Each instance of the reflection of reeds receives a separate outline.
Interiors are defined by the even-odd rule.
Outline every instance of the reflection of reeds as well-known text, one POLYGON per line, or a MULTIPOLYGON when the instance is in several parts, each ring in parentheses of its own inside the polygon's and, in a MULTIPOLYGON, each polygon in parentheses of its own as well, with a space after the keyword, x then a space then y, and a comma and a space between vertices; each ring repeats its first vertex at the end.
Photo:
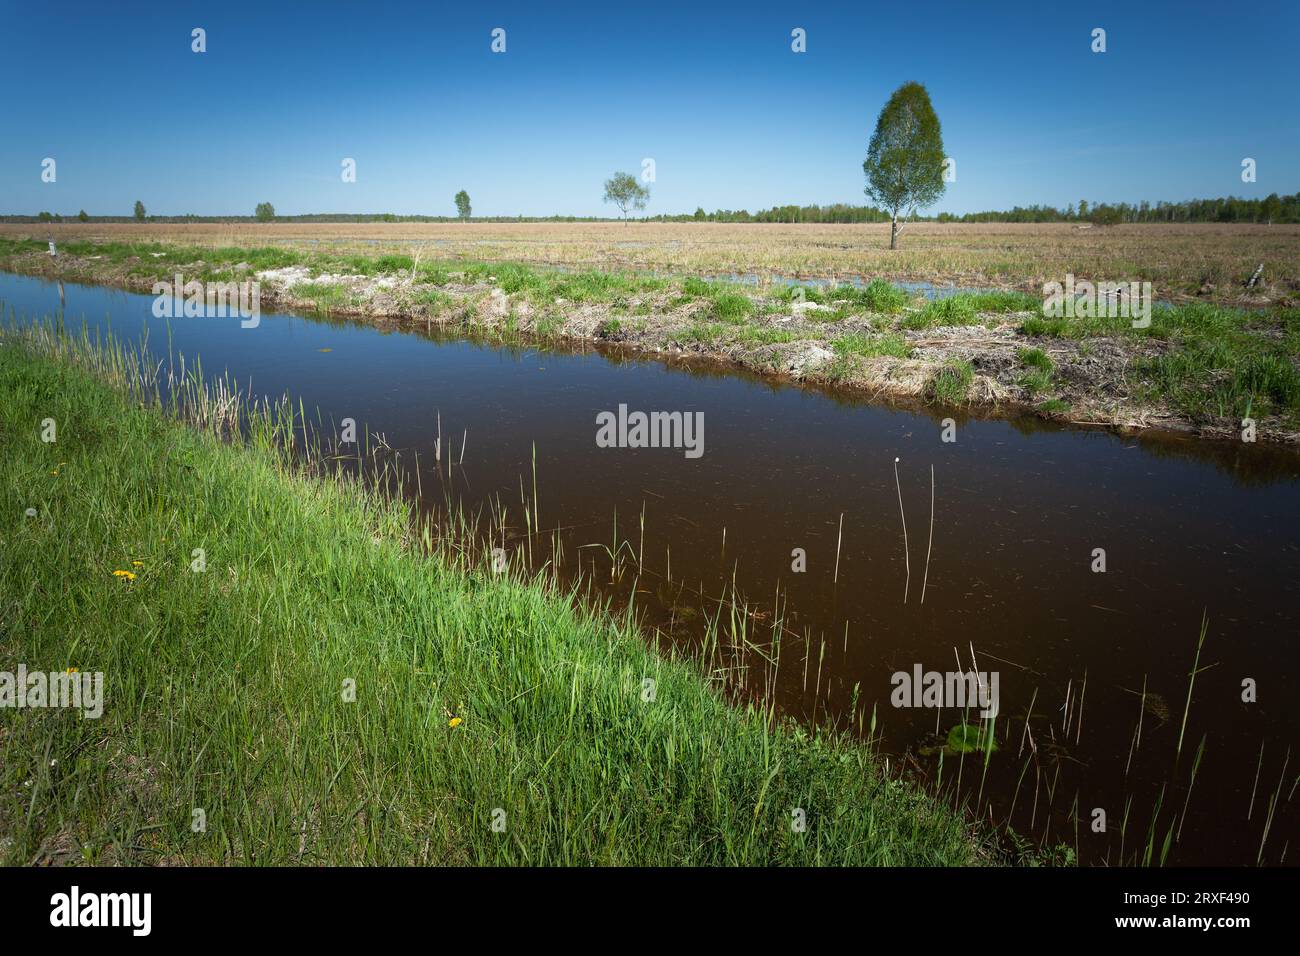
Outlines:
POLYGON ((904 603, 907 603, 908 590, 910 586, 910 564, 905 517, 901 495, 901 485, 899 481, 897 465, 900 459, 896 456, 894 460, 894 473, 900 508, 900 517, 902 521, 904 544, 906 573, 904 603))
POLYGON ((1140 748, 1141 734, 1143 719, 1146 703, 1147 676, 1144 675, 1142 692, 1139 709, 1139 719, 1137 723, 1133 737, 1131 741, 1129 754, 1125 769, 1125 776, 1128 775, 1133 755, 1136 749, 1140 748))
POLYGON ((1204 751, 1207 736, 1203 734, 1195 756, 1187 789, 1182 814, 1179 821, 1176 840, 1180 840, 1182 829, 1184 824, 1191 795, 1204 751))
POLYGON ((933 538, 935 493, 934 469, 932 463, 930 467, 931 481, 931 509, 929 537, 926 556, 925 571, 921 596, 920 603, 924 603, 926 587, 928 583, 928 570, 931 554, 933 538))
MULTIPOLYGON (((1289 762, 1290 748, 1288 747, 1280 776, 1278 785, 1275 789, 1270 799, 1267 816, 1265 822, 1257 855, 1257 865, 1262 863, 1264 848, 1270 832, 1278 798, 1282 788, 1285 784, 1286 775, 1289 762)), ((1284 863, 1287 848, 1284 844, 1281 858, 1278 863, 1284 863)))
POLYGON ((1257 771, 1253 783, 1251 796, 1246 819, 1249 821, 1253 813, 1253 808, 1257 792, 1260 773, 1262 769, 1262 759, 1265 745, 1265 741, 1261 740, 1261 745, 1257 761, 1257 771))
POLYGON ((1197 645, 1193 668, 1190 674, 1187 696, 1179 736, 1176 755, 1180 755, 1191 701, 1195 678, 1199 670, 1199 659, 1208 630, 1208 616, 1203 612, 1203 619, 1197 645))
POLYGON ((834 577, 834 583, 838 584, 838 570, 839 566, 842 540, 843 513, 841 513, 839 519, 839 530, 837 538, 837 544, 834 577))

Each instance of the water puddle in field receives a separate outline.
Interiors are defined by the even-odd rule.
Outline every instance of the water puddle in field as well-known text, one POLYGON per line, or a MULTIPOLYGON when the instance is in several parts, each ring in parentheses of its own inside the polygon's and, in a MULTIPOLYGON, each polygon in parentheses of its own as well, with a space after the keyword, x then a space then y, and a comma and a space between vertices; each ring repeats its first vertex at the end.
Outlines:
MULTIPOLYGON (((259 395, 289 393, 328 424, 350 417, 403 453, 433 508, 450 496, 473 511, 494 500, 508 510, 514 558, 527 554, 520 490, 531 505, 534 447, 541 528, 534 557, 550 559, 557 539, 566 575, 581 569, 600 594, 623 606, 632 596, 654 638, 699 651, 706 620, 721 613, 725 644, 732 614, 719 599, 746 601, 747 639, 767 652, 779 623, 779 666, 753 651, 723 656, 743 694, 769 687, 787 713, 847 724, 854 701, 866 731, 872 712, 892 767, 904 767, 1034 841, 1075 846, 1084 863, 1131 861, 1169 841, 1173 864, 1274 864, 1297 859, 1299 754, 1289 752, 1300 725, 1300 454, 1277 448, 1154 436, 1140 440, 1022 420, 958 417, 955 443, 940 442, 942 412, 874 405, 840 394, 781 386, 721 368, 644 360, 613 352, 516 348, 290 315, 263 315, 259 327, 244 330, 236 319, 154 319, 151 298, 98 287, 67 285, 65 319, 136 340, 146 326, 155 353, 171 349, 259 395), (959 708, 894 707, 895 675, 969 669, 972 646, 980 670, 999 674, 994 753, 968 752, 959 708), (683 448, 604 448, 597 445, 597 415, 638 410, 703 414, 703 455, 691 458, 683 448), (1203 612, 1210 622, 1184 726, 1188 688, 1203 612), (440 420, 444 445, 441 469, 433 453, 440 420), (1243 702, 1243 682, 1254 682, 1256 702, 1243 702), (1105 549, 1105 572, 1095 573, 1096 549, 1105 549)), ((5 316, 52 316, 60 304, 56 284, 0 273, 5 316)))

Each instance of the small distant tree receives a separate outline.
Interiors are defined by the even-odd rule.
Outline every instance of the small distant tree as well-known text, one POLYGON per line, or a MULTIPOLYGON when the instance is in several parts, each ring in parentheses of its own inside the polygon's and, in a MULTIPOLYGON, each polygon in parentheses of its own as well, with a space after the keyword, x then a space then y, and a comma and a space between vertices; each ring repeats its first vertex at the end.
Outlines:
POLYGON ((1271 193, 1262 202, 1260 209, 1261 214, 1267 224, 1271 225, 1274 219, 1280 215, 1282 207, 1282 203, 1280 198, 1277 193, 1271 193))
POLYGON ((1089 217, 1089 202, 1085 199, 1080 199, 1078 206, 1078 218, 1082 220, 1087 220, 1089 217))
POLYGON ((697 207, 693 217, 697 221, 705 221, 708 215, 702 207, 697 207))
POLYGON ((469 195, 465 190, 461 190, 455 195, 454 200, 459 218, 463 220, 468 220, 471 215, 471 204, 469 195))
POLYGON ((146 210, 142 201, 136 200, 134 207, 134 217, 137 222, 144 222, 146 215, 146 210))
POLYGON ((603 201, 614 204, 620 211, 625 222, 628 208, 643 210, 650 198, 650 189, 643 185, 632 175, 625 172, 616 172, 604 185, 604 194, 603 201))
POLYGON ((84 223, 88 221, 88 215, 84 209, 79 211, 79 212, 77 217, 79 221, 84 223))
POLYGON ((1119 224, 1122 220, 1122 216, 1120 210, 1116 207, 1104 204, 1094 208, 1089 219, 1096 225, 1101 226, 1111 226, 1119 224))
POLYGON ((917 209, 932 205, 945 191, 943 176, 945 158, 940 125, 925 87, 917 82, 908 82, 899 87, 891 96, 879 115, 863 166, 867 181, 864 193, 889 211, 891 218, 890 249, 896 249, 899 234, 904 230, 899 224, 899 213, 908 207, 914 216, 917 209))
POLYGON ((269 222, 274 220, 276 213, 273 205, 268 202, 261 202, 255 208, 255 216, 258 221, 263 222, 269 222))
POLYGON ((54 218, 53 214, 47 211, 41 211, 38 215, 38 221, 43 222, 51 222, 54 218))

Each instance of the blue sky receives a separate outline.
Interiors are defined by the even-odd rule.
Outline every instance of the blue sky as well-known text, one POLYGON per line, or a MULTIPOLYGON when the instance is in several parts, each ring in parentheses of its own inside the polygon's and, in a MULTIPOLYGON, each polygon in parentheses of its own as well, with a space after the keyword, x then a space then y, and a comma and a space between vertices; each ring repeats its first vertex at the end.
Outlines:
POLYGON ((616 214, 601 203, 602 181, 615 170, 640 171, 643 157, 656 160, 650 214, 801 203, 864 202, 861 163, 876 116, 892 90, 909 79, 928 86, 958 175, 934 211, 963 212, 1016 205, 1291 193, 1300 190, 1299 59, 1300 5, 1292 2, 1210 3, 771 3, 481 4, 316 2, 31 3, 2 0, 0 44, 10 88, 0 107, 0 213, 127 214, 138 197, 156 214, 248 214, 265 199, 281 213, 372 212, 454 214, 453 193, 467 189, 477 215, 616 214), (790 33, 797 26, 807 31, 807 53, 792 53, 790 33), (1258 182, 1240 182, 1242 158, 1257 160, 1258 182), (1107 30, 1107 53, 1090 52, 1092 28, 1107 30), (57 159, 57 183, 40 182, 44 157, 57 159), (207 30, 207 53, 191 53, 191 30, 207 30), (491 30, 506 29, 506 53, 491 53, 491 30), (341 182, 340 161, 355 158, 357 182, 341 182))

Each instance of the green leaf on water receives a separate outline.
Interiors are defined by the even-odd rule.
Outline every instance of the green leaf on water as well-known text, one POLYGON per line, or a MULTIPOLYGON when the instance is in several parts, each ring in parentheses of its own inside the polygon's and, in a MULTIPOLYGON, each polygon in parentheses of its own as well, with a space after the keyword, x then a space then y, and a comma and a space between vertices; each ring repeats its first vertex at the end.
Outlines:
POLYGON ((947 736, 947 745, 949 750, 956 753, 965 753, 997 749, 996 742, 991 739, 990 735, 979 726, 973 724, 963 723, 951 728, 947 736))

